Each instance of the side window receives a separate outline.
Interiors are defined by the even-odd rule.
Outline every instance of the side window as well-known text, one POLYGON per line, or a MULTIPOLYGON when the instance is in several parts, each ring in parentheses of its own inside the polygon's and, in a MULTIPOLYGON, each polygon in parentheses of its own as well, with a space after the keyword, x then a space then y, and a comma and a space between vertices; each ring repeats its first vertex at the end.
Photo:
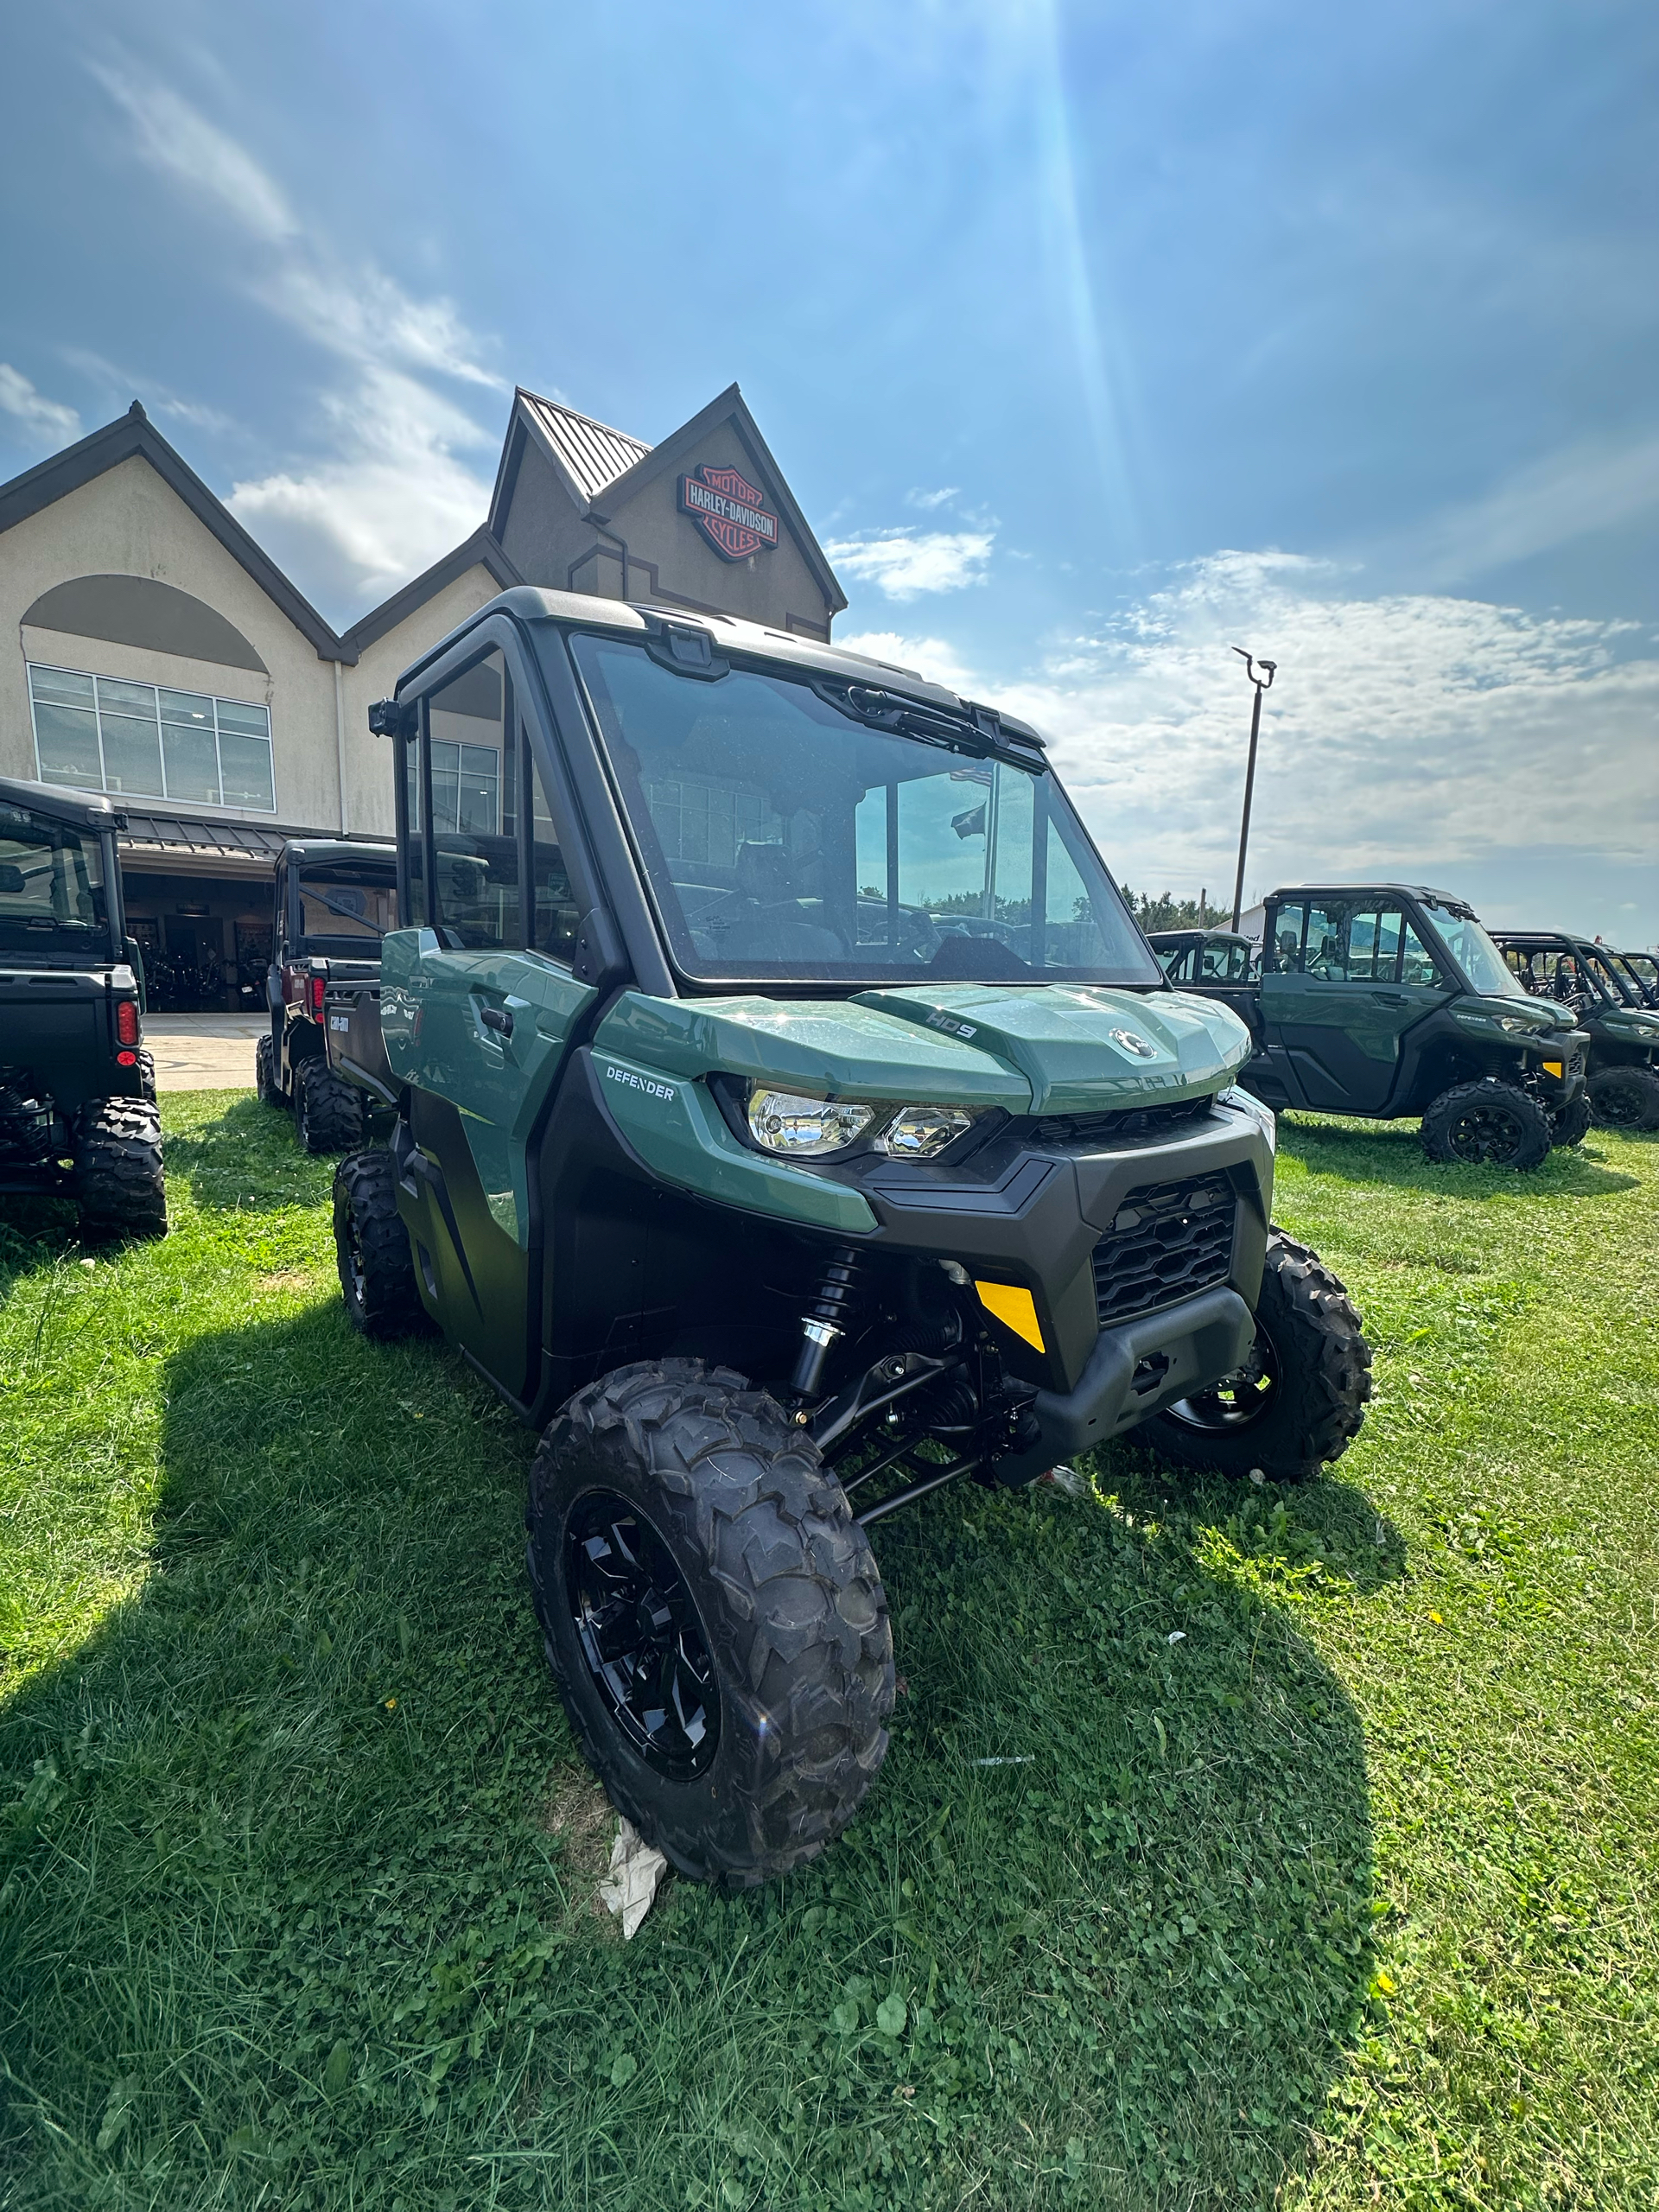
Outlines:
POLYGON ((1299 903, 1278 906, 1270 916, 1264 942, 1263 973, 1293 974, 1300 968, 1306 912, 1306 906, 1299 903))
POLYGON ((1400 980, 1404 983, 1427 988, 1441 988, 1442 981, 1433 959, 1412 925, 1408 923, 1404 929, 1402 965, 1400 980))
POLYGON ((1350 982, 1393 982, 1397 981, 1403 916, 1399 910, 1355 912, 1350 920, 1347 972, 1350 982))
POLYGON ((402 742, 404 762, 404 857, 406 868, 407 911, 402 918, 406 926, 425 925, 429 918, 425 882, 421 766, 423 746, 419 739, 412 737, 402 742))
POLYGON ((1303 972, 1310 977, 1326 982, 1340 982, 1347 980, 1343 950, 1344 915, 1341 909, 1309 906, 1304 944, 1303 972))
POLYGON ((531 947, 568 965, 573 959, 579 918, 539 769, 532 764, 528 772, 533 806, 531 820, 534 909, 531 936, 531 947))
POLYGON ((498 650, 432 694, 428 705, 431 789, 429 797, 433 832, 435 876, 433 921, 450 950, 518 949, 522 944, 518 829, 518 748, 505 742, 505 731, 512 727, 511 689, 502 654, 498 650))

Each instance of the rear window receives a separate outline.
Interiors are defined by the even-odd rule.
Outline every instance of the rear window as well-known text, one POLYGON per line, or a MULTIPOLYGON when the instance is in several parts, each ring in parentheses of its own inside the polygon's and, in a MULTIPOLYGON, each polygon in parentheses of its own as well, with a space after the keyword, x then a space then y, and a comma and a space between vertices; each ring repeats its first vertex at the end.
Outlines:
POLYGON ((0 944, 14 950, 86 954, 99 958, 108 957, 111 947, 101 840, 30 809, 0 804, 0 944))
POLYGON ((366 871, 360 866, 304 869, 299 878, 300 931, 308 942, 321 940, 353 946, 377 946, 384 933, 397 927, 395 867, 389 860, 384 872, 375 871, 373 880, 364 880, 366 871))

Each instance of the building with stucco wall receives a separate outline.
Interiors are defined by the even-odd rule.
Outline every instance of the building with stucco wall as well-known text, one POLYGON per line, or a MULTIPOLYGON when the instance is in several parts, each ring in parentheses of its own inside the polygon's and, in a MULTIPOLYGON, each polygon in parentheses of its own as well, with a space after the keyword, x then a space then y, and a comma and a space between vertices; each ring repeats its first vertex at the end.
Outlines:
POLYGON ((141 406, 0 487, 0 634, 17 640, 0 656, 0 773, 110 792, 129 816, 121 852, 128 912, 166 1004, 224 1007, 258 999, 270 953, 271 864, 285 835, 391 836, 389 755, 366 729, 368 704, 390 694, 401 671, 503 588, 522 582, 747 619, 823 639, 846 599, 734 385, 655 448, 534 393, 516 391, 487 520, 462 543, 344 632, 334 632, 149 420, 141 406))

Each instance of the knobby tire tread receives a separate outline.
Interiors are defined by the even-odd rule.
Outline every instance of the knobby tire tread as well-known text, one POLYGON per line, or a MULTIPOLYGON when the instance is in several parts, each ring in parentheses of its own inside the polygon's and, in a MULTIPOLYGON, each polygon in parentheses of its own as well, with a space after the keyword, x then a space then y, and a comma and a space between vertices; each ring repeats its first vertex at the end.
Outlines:
POLYGON ((360 1334, 385 1340, 428 1332, 431 1325, 417 1289, 408 1232, 396 1207, 397 1166, 390 1152, 372 1148, 346 1157, 337 1166, 332 1191, 338 1268, 348 1319, 360 1334), (354 1221, 363 1262, 363 1282, 359 1287, 353 1281, 349 1255, 350 1224, 354 1221))
POLYGON ((145 1099, 110 1097, 88 1104, 79 1117, 74 1158, 76 1195, 85 1228, 99 1236, 162 1236, 168 1230, 159 1114, 156 1104, 145 1099))

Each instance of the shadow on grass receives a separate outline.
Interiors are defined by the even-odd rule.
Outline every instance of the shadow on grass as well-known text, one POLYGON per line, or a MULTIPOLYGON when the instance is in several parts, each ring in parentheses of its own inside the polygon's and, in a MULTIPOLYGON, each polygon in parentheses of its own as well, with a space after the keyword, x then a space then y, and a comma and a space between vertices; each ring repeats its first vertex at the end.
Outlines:
MULTIPOLYGON (((651 2212, 672 2205, 954 2207, 969 2192, 993 2204, 1143 2208, 1274 2202, 1369 2001, 1373 1874, 1362 1736, 1341 1686, 1279 1608, 1219 1558, 1202 1510, 1166 1508, 1132 1465, 1113 1508, 1052 1492, 947 1492, 880 1531, 903 1688, 885 1770, 842 1841, 791 1880, 728 1903, 677 1884, 628 1948, 602 1939, 539 1818, 552 1776, 575 1764, 524 1592, 518 1512, 530 1439, 439 1351, 365 1344, 326 1306, 196 1340, 168 1374, 155 1572, 85 1646, 0 1707, 0 2035, 12 2089, 0 2131, 0 2194, 20 2207, 113 2198, 158 2209, 271 2200, 290 2207, 530 2201, 651 2212)), ((1295 1500, 1334 1565, 1365 1561, 1363 1500, 1331 1484, 1295 1500)))
POLYGON ((259 1213, 315 1204, 328 1196, 335 1161, 333 1156, 310 1156, 298 1144, 291 1116, 249 1094, 239 1096, 213 1120, 168 1131, 164 1142, 168 1174, 188 1181, 197 1207, 208 1213, 259 1213))
POLYGON ((1601 1165, 1594 1132, 1581 1147, 1554 1150, 1538 1169, 1523 1173, 1494 1168, 1430 1162, 1422 1153, 1414 1122, 1364 1122, 1282 1114, 1279 1116, 1280 1149, 1313 1172, 1368 1185, 1379 1185, 1474 1200, 1535 1198, 1573 1200, 1605 1197, 1637 1186, 1638 1178, 1601 1165))

